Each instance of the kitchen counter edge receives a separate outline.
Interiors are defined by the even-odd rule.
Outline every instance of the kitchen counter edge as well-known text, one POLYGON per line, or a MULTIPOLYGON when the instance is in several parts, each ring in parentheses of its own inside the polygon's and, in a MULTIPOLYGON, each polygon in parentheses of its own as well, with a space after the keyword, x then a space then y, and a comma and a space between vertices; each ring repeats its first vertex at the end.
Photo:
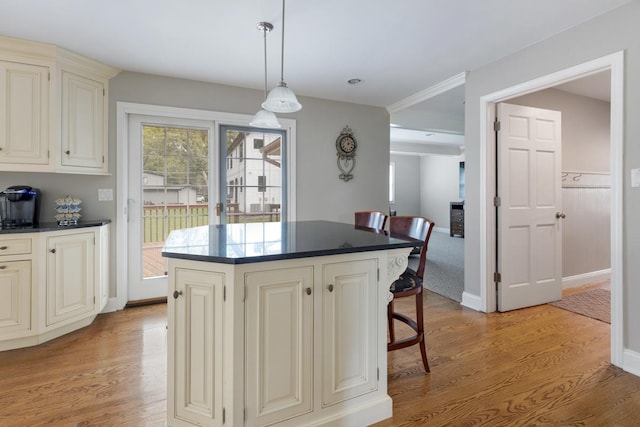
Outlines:
POLYGON ((73 225, 60 225, 56 222, 42 222, 36 225, 14 227, 8 228, 0 228, 0 235, 47 232, 55 231, 68 230, 100 226, 110 224, 112 220, 105 219, 103 220, 89 220, 81 221, 77 224, 73 225))

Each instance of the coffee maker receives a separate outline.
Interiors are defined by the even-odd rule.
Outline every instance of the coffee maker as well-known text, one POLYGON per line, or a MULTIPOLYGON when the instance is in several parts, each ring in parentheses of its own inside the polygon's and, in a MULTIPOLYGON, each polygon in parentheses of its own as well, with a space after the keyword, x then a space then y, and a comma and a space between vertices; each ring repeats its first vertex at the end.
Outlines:
POLYGON ((9 187, 0 193, 0 217, 3 228, 33 225, 38 223, 38 217, 41 193, 39 189, 26 186, 17 185, 9 187))

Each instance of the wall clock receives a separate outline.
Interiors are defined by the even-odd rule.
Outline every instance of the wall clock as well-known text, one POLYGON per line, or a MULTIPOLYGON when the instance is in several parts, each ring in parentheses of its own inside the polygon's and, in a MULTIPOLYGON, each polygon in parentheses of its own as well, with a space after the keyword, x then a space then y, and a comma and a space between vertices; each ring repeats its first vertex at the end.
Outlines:
POLYGON ((339 178, 346 182, 353 178, 352 172, 355 166, 355 158, 357 146, 357 142, 349 126, 346 126, 341 132, 336 141, 337 159, 337 163, 340 173, 339 178))

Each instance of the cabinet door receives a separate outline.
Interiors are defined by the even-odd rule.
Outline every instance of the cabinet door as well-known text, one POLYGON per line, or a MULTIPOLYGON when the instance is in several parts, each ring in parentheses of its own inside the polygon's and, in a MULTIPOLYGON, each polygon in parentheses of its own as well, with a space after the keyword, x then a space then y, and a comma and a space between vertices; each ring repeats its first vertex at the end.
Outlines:
POLYGON ((48 121, 49 103, 49 84, 48 79, 49 71, 47 67, 0 61, 0 170, 24 170, 23 166, 16 169, 15 165, 47 165, 49 161, 48 143, 49 139, 49 125, 48 121))
POLYGON ((26 260, 24 261, 18 261, 0 262, 0 340, 6 338, 12 337, 25 332, 31 330, 31 261, 26 260))
POLYGON ((313 266, 251 273, 245 275, 246 297, 246 323, 245 327, 246 345, 246 375, 245 379, 247 422, 247 426, 264 426, 301 415, 312 411, 313 357, 313 266))
POLYGON ((170 290, 178 293, 169 296, 169 312, 173 319, 173 326, 169 332, 169 391, 168 412, 170 417, 195 425, 210 426, 223 426, 222 374, 223 304, 224 274, 198 271, 188 269, 176 268, 174 288, 170 290))
POLYGON ((377 389, 377 289, 377 259, 327 264, 323 266, 322 296, 323 300, 322 333, 322 403, 324 407, 364 394, 377 389))
POLYGON ((61 162, 62 166, 102 169, 106 170, 104 98, 104 85, 100 82, 89 79, 63 70, 62 77, 62 145, 61 162))
POLYGON ((46 322, 47 326, 84 315, 93 311, 95 307, 95 234, 91 232, 52 236, 47 238, 47 274, 46 299, 47 303, 46 322))

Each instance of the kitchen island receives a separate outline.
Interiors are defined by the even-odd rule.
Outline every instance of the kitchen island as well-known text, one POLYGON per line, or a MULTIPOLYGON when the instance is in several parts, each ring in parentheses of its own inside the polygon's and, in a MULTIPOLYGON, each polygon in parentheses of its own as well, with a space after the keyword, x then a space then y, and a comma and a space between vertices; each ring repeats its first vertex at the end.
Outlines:
POLYGON ((392 416, 392 402, 387 393, 386 307, 390 297, 389 286, 407 266, 407 257, 417 242, 397 239, 352 225, 325 221, 303 221, 299 222, 235 224, 199 227, 173 231, 166 241, 162 256, 168 257, 169 290, 168 309, 168 426, 243 426, 365 426, 392 416))

